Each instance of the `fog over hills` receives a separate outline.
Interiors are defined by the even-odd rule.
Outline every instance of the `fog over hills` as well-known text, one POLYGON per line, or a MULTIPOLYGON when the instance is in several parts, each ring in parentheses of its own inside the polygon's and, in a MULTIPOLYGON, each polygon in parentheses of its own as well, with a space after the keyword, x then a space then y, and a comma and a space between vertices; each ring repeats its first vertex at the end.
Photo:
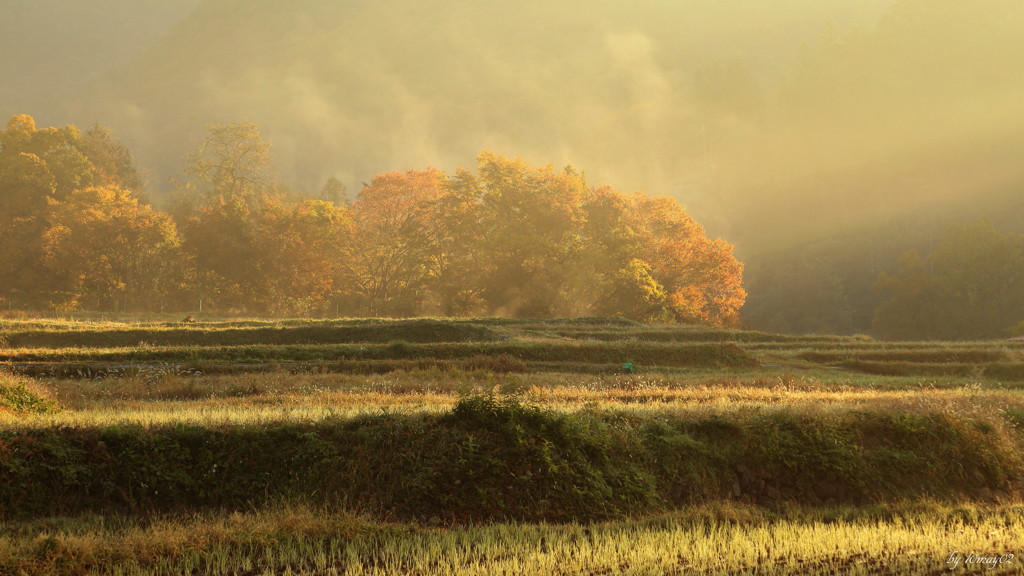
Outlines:
POLYGON ((63 0, 0 0, 0 78, 0 109, 8 118, 17 112, 35 115, 41 124, 89 123, 88 119, 72 117, 71 111, 80 111, 79 103, 92 84, 107 74, 116 77, 119 69, 139 57, 197 7, 201 0, 90 0, 86 3, 63 0))
POLYGON ((84 106, 83 115, 113 126, 156 177, 155 187, 178 168, 180 156, 201 137, 202 124, 248 120, 258 123, 275 146, 275 160, 286 182, 299 189, 314 189, 332 174, 355 187, 378 171, 432 165, 448 169, 468 165, 482 148, 542 162, 571 163, 587 170, 595 180, 662 193, 679 192, 692 177, 682 165, 705 148, 706 132, 694 101, 693 76, 700 68, 740 59, 766 91, 790 65, 802 42, 814 41, 833 17, 860 25, 872 22, 886 2, 788 0, 784 2, 669 2, 648 0, 629 4, 611 1, 524 2, 508 4, 450 0, 444 2, 307 0, 302 2, 210 0, 203 4, 129 67, 118 70, 84 106))
POLYGON ((909 247, 927 249, 948 221, 987 216, 1002 228, 1024 229, 1024 74, 1024 11, 1017 0, 794 0, 760 1, 576 0, 495 3, 466 0, 301 0, 225 0, 70 3, 0 2, 4 77, 20 79, 0 86, 0 112, 34 114, 42 125, 98 122, 113 128, 149 175, 150 195, 158 201, 209 123, 257 122, 271 144, 281 181, 295 191, 316 193, 330 176, 339 177, 353 194, 376 173, 400 169, 473 167, 475 154, 485 149, 537 163, 571 164, 585 171, 590 183, 677 197, 714 234, 733 242, 748 265, 750 318, 759 319, 769 270, 813 255, 830 281, 846 288, 858 327, 870 322, 870 284, 909 247))

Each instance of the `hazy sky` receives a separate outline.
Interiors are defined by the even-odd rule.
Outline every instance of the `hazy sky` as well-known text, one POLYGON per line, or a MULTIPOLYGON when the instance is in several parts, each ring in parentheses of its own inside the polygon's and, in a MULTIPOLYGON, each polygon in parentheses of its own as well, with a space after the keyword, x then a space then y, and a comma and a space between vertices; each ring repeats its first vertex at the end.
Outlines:
POLYGON ((107 124, 134 151, 158 200, 207 124, 253 121, 271 142, 281 179, 295 190, 314 192, 333 175, 355 190, 376 173, 397 169, 470 167, 483 148, 536 163, 572 164, 584 170, 592 183, 676 196, 714 232, 738 243, 742 254, 854 229, 893 215, 957 204, 972 195, 989 199, 1018 178, 1021 95, 1022 28, 1015 1, 885 0, 666 1, 568 0, 506 4, 461 0, 392 2, 308 0, 59 1, 0 2, 0 72, 10 80, 0 85, 0 113, 31 113, 41 124, 107 124))

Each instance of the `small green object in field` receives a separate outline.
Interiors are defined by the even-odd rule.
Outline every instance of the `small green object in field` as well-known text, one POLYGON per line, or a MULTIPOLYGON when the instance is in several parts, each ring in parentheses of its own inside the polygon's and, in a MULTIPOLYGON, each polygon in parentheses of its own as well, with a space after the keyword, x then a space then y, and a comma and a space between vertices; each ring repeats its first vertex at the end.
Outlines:
POLYGON ((634 364, 630 362, 626 362, 628 363, 623 364, 622 369, 623 373, 634 374, 636 371, 634 364))

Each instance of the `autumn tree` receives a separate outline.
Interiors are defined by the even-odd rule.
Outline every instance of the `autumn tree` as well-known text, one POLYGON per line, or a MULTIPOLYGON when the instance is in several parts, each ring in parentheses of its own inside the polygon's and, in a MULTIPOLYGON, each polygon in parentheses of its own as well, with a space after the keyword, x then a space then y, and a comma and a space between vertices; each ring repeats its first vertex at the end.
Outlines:
POLYGON ((114 137, 113 133, 109 128, 96 124, 82 135, 79 148, 92 165, 95 172, 96 185, 113 186, 132 191, 141 198, 144 191, 144 184, 134 162, 134 158, 128 148, 114 137))
POLYGON ((291 201, 283 197, 270 197, 257 206, 250 206, 240 199, 229 200, 221 198, 197 208, 182 224, 185 251, 191 265, 188 281, 194 297, 193 307, 254 314, 303 315, 319 312, 340 288, 342 257, 350 237, 351 219, 345 207, 314 199, 291 201))
POLYGON ((252 124, 207 125, 207 133, 202 144, 188 155, 176 199, 178 203, 175 210, 182 232, 184 249, 190 266, 188 282, 194 294, 196 308, 202 309, 216 306, 223 310, 244 310, 255 307, 260 291, 260 279, 266 267, 258 244, 259 232, 257 223, 269 184, 270 145, 260 138, 258 127, 252 124))
POLYGON ((438 254, 438 230, 446 216, 439 209, 439 204, 447 191, 447 177, 440 170, 429 169, 387 173, 376 176, 371 183, 363 188, 352 205, 353 235, 350 246, 341 263, 354 305, 372 315, 412 315, 418 313, 426 294, 427 285, 438 254))
POLYGON ((352 225, 350 213, 346 208, 323 200, 308 199, 296 202, 279 201, 267 202, 258 217, 255 243, 263 264, 255 300, 261 309, 275 315, 307 315, 322 310, 330 297, 340 290, 339 279, 342 274, 340 256, 345 253, 350 239, 352 225))
POLYGON ((723 241, 708 239, 703 228, 674 200, 667 198, 653 198, 643 194, 625 195, 606 187, 592 190, 585 204, 587 222, 585 229, 590 264, 598 274, 594 311, 600 314, 619 314, 639 320, 733 325, 738 321, 739 309, 745 301, 746 294, 742 287, 742 264, 732 255, 732 246, 723 241))
POLYGON ((632 267, 631 280, 642 285, 656 283, 666 295, 664 301, 659 303, 657 315, 653 318, 663 321, 720 325, 735 325, 739 319, 739 311, 746 299, 746 293, 742 286, 743 265, 733 256, 733 247, 724 240, 710 240, 701 226, 675 200, 637 195, 631 199, 627 212, 631 228, 637 236, 636 256, 645 264, 645 268, 632 267))
POLYGON ((137 181, 118 180, 104 175, 104 166, 116 166, 120 173, 129 174, 135 172, 129 156, 121 156, 109 161, 100 160, 102 148, 123 150, 108 131, 98 127, 83 136, 75 126, 37 129, 33 117, 26 115, 15 115, 8 123, 6 129, 0 132, 0 264, 7 273, 0 280, 0 292, 10 303, 25 306, 39 306, 46 303, 48 292, 57 289, 48 269, 40 265, 43 258, 43 236, 48 227, 50 202, 67 200, 74 191, 89 187, 96 183, 128 183, 139 185, 137 181))
POLYGON ((602 187, 590 191, 583 205, 587 222, 584 227, 585 242, 585 257, 587 264, 595 273, 590 299, 595 315, 619 315, 638 320, 645 320, 660 316, 660 310, 668 295, 663 286, 652 277, 650 263, 643 259, 642 251, 643 245, 642 230, 635 218, 633 206, 636 200, 607 187, 602 187))
MULTIPOLYGON (((742 267, 726 242, 709 240, 702 229, 675 201, 638 194, 626 196, 607 187, 589 189, 582 174, 570 167, 558 172, 550 166, 534 168, 522 160, 511 160, 486 151, 479 156, 476 172, 459 171, 441 194, 430 195, 429 210, 422 213, 437 221, 430 229, 428 251, 415 259, 426 278, 428 301, 438 303, 440 313, 509 314, 523 316, 572 316, 592 314, 622 315, 646 321, 700 322, 724 325, 735 324, 746 294, 742 288, 742 267)), ((355 241, 360 243, 358 227, 355 241)))
POLYGON ((270 147, 254 124, 209 125, 204 143, 189 156, 177 211, 184 239, 183 244, 190 266, 188 282, 193 293, 195 307, 247 313, 284 314, 308 314, 318 311, 339 288, 337 280, 341 273, 341 256, 348 240, 351 221, 346 206, 310 198, 291 199, 278 191, 280 187, 272 178, 270 147))
POLYGON ((71 191, 92 185, 97 179, 97 171, 84 152, 85 144, 82 134, 76 127, 71 125, 60 128, 37 129, 33 117, 26 115, 15 115, 9 122, 6 130, 0 133, 0 144, 3 150, 2 155, 7 158, 23 154, 37 158, 42 162, 53 181, 53 186, 48 195, 58 199, 64 199, 71 191))
POLYGON ((581 262, 583 239, 578 230, 584 219, 581 204, 586 186, 583 177, 570 168, 557 174, 551 166, 533 168, 521 159, 513 160, 484 151, 478 158, 476 185, 481 189, 481 244, 487 256, 479 273, 482 295, 491 310, 522 316, 575 315, 584 312, 575 305, 581 302, 570 293, 581 262))
POLYGON ((0 277, 0 290, 9 305, 30 306, 40 302, 38 295, 46 286, 44 272, 38 265, 42 255, 42 234, 46 227, 45 212, 48 198, 52 197, 56 185, 43 160, 34 154, 27 153, 3 154, 0 160, 0 267, 5 271, 0 277))
POLYGON ((261 256, 256 242, 257 233, 253 208, 239 199, 217 198, 193 209, 187 216, 179 220, 183 241, 183 246, 189 265, 188 283, 195 300, 193 307, 199 310, 215 308, 223 310, 243 310, 254 301, 254 292, 257 288, 257 279, 263 266, 260 262, 261 256))
POLYGON ((436 253, 429 261, 429 297, 427 312, 447 316, 462 316, 483 315, 490 312, 484 293, 484 285, 481 272, 491 267, 490 256, 482 239, 486 237, 482 199, 484 191, 474 173, 460 168, 448 181, 447 190, 437 204, 437 213, 442 217, 434 229, 436 253))
POLYGON ((197 196, 208 201, 219 199, 229 202, 240 200, 246 203, 258 203, 276 187, 271 170, 270 144, 261 137, 258 126, 251 123, 206 126, 207 133, 201 145, 188 156, 181 186, 186 196, 197 196))
POLYGON ((82 308, 124 310, 160 310, 166 298, 173 295, 180 289, 181 267, 180 243, 175 226, 170 217, 137 200, 132 192, 114 187, 95 187, 71 192, 66 200, 51 202, 49 224, 44 236, 44 263, 60 281, 55 303, 60 309, 70 310, 82 308))

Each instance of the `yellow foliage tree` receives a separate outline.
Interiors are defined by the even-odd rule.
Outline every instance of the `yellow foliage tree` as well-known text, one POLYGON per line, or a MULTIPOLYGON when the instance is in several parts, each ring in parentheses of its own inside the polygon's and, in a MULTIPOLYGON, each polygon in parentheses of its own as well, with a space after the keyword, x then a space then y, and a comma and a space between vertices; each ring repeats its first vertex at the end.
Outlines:
POLYGON ((58 308, 71 310, 85 306, 93 309, 136 310, 160 310, 165 299, 180 288, 181 264, 180 243, 174 223, 168 215, 155 211, 151 206, 139 203, 132 192, 113 187, 95 187, 72 191, 65 201, 51 201, 48 227, 44 235, 44 263, 60 281, 55 304, 58 308))

